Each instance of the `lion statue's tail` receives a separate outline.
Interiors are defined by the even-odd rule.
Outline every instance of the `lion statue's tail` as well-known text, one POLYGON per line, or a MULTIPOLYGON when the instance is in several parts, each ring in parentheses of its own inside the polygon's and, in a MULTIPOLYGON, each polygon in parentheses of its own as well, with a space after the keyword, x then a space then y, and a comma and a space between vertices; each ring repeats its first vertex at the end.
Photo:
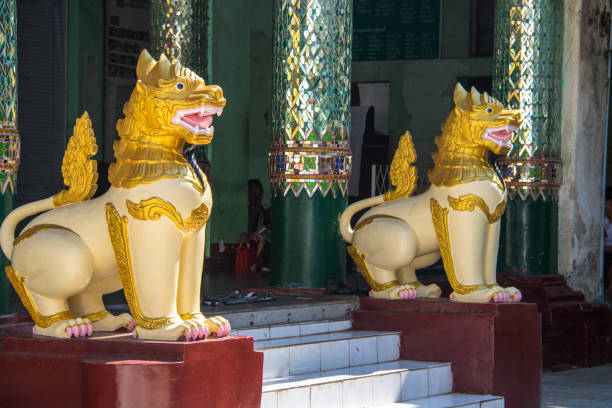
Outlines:
POLYGON ((417 157, 410 132, 406 131, 401 137, 390 168, 390 175, 391 183, 395 188, 382 195, 359 201, 349 206, 342 214, 340 218, 339 225, 340 233, 345 240, 350 243, 352 242, 353 232, 350 222, 354 214, 363 209, 377 205, 384 202, 407 197, 413 194, 416 188, 418 179, 417 168, 413 165, 417 157))
POLYGON ((96 154, 98 149, 91 123, 87 111, 75 123, 74 132, 67 145, 62 164, 62 172, 64 183, 68 188, 63 190, 51 197, 24 205, 12 211, 5 219, 0 228, 0 247, 9 260, 12 256, 13 244, 15 237, 15 230, 19 222, 27 217, 61 206, 86 200, 92 197, 97 189, 97 162, 90 158, 96 154))

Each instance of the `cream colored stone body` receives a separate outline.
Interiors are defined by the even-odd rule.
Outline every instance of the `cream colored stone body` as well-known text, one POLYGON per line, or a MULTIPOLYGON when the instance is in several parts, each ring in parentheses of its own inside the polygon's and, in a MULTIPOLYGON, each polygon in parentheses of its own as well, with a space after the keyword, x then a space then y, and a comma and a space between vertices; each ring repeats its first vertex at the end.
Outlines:
MULTIPOLYGON (((199 231, 184 233, 166 216, 156 220, 135 220, 128 212, 125 204, 127 200, 137 203, 152 197, 158 197, 173 204, 183 219, 187 219, 194 209, 203 204, 212 209, 212 200, 209 187, 202 194, 189 183, 181 179, 163 180, 129 189, 111 187, 107 193, 95 199, 54 209, 38 216, 24 230, 43 224, 59 225, 72 230, 75 234, 62 230, 52 229, 41 231, 18 245, 13 249, 12 264, 22 277, 26 278, 33 297, 40 302, 39 310, 44 315, 50 315, 65 310, 65 304, 54 299, 68 299, 75 317, 97 312, 104 309, 101 296, 122 289, 122 283, 117 271, 117 263, 108 231, 105 207, 107 203, 113 204, 121 216, 127 216, 131 255, 140 306, 145 316, 159 317, 184 314, 199 311, 201 270, 203 264, 204 226, 199 231), (182 297, 177 299, 180 285, 182 297)), ((176 325, 177 339, 190 326, 176 325)), ((157 339, 164 339, 165 335, 160 335, 157 339)))
POLYGON ((176 340, 183 336, 188 340, 203 338, 210 334, 225 336, 230 332, 229 322, 221 317, 205 318, 200 311, 200 293, 205 241, 205 225, 212 208, 211 191, 201 171, 188 163, 183 155, 184 143, 205 144, 211 141, 213 133, 212 117, 221 113, 226 101, 219 87, 206 85, 203 79, 176 63, 171 63, 162 55, 158 63, 144 50, 137 66, 138 83, 116 128, 121 138, 114 146, 116 161, 109 169, 110 190, 99 197, 89 200, 97 187, 95 161, 89 159, 98 151, 87 114, 78 120, 63 161, 62 171, 67 189, 50 198, 19 207, 7 216, 0 229, 0 242, 3 251, 13 264, 7 268, 7 275, 34 320, 36 334, 58 337, 78 337, 91 335, 93 330, 115 330, 121 327, 135 328, 134 334, 143 339, 176 340), (125 314, 114 316, 105 310, 101 296, 123 288, 132 316, 125 314), (41 212, 16 239, 13 231, 21 219, 41 212))
POLYGON ((435 167, 430 173, 431 187, 421 195, 411 196, 416 180, 416 172, 409 167, 416 157, 409 132, 403 136, 392 164, 391 175, 396 191, 354 203, 340 217, 340 232, 351 245, 349 252, 372 289, 370 293, 372 297, 409 299, 416 297, 438 297, 441 289, 436 285, 422 285, 417 278, 414 270, 431 265, 442 257, 447 275, 453 289, 452 299, 459 301, 488 302, 520 301, 520 292, 514 288, 501 288, 496 281, 496 267, 500 228, 500 218, 505 208, 507 194, 502 180, 488 162, 488 151, 501 155, 508 152, 511 133, 518 124, 517 112, 506 110, 495 100, 474 90, 468 94, 458 84, 455 94, 456 107, 443 126, 443 135, 435 141, 440 148, 434 155, 435 167), (350 224, 353 215, 367 207, 373 207, 359 218, 354 231, 350 224))

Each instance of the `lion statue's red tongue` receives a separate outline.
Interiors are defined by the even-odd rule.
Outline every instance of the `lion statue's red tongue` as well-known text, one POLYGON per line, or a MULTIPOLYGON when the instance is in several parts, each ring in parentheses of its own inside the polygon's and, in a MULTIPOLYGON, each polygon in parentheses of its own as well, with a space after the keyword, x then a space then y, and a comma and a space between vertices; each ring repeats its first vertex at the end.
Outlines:
POLYGON ((496 130, 490 131, 489 135, 497 140, 501 141, 506 142, 510 141, 512 137, 512 130, 508 129, 499 129, 501 130, 496 130))
POLYGON ((212 114, 208 113, 205 115, 201 115, 198 113, 193 113, 195 114, 190 114, 182 116, 182 120, 191 126, 195 128, 197 125, 201 129, 209 128, 213 120, 212 114))

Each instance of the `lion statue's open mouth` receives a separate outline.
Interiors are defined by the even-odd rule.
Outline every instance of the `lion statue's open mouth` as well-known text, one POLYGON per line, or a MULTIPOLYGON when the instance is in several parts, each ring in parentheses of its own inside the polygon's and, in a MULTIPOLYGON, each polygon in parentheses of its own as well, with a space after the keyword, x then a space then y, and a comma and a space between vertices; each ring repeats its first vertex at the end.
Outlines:
POLYGON ((513 133, 518 130, 518 126, 508 125, 510 124, 499 127, 494 127, 486 128, 481 138, 489 140, 503 147, 512 147, 511 141, 513 133))
POLYGON ((173 117, 172 116, 171 122, 184 128, 190 132, 197 135, 214 135, 214 126, 212 126, 214 115, 221 116, 223 109, 222 107, 206 105, 202 105, 194 108, 184 109, 178 109, 173 117))

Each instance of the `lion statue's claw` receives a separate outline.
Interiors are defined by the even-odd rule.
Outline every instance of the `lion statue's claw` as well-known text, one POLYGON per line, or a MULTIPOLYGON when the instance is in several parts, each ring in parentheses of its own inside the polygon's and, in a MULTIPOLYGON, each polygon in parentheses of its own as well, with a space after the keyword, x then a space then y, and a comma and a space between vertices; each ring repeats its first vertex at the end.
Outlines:
POLYGON ((33 328, 33 334, 59 338, 84 337, 89 337, 93 334, 94 328, 89 320, 89 319, 78 318, 76 319, 70 319, 59 322, 45 328, 35 325, 33 328))
POLYGON ((229 322, 224 318, 220 316, 214 316, 214 317, 206 319, 205 323, 211 336, 219 337, 223 337, 228 336, 231 330, 231 326, 229 322))
POLYGON ((204 322, 204 321, 194 319, 190 319, 185 321, 186 324, 190 325, 190 329, 185 330, 185 337, 186 341, 194 340, 198 340, 205 339, 208 335, 209 331, 204 322))
POLYGON ((479 290, 476 290, 470 293, 461 294, 454 292, 450 295, 450 299, 454 301, 488 303, 488 302, 495 303, 518 303, 522 298, 522 294, 518 289, 511 287, 504 288, 496 284, 494 284, 479 290))

